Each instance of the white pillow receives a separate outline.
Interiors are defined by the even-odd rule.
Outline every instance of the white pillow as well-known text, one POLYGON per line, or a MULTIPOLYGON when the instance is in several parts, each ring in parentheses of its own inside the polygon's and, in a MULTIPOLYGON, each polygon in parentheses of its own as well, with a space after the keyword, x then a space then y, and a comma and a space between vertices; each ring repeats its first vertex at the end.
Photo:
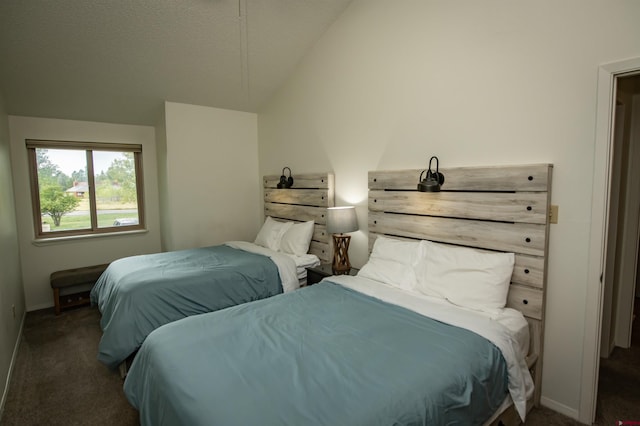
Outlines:
POLYGON ((419 241, 403 241, 381 236, 379 236, 375 241, 371 255, 368 262, 359 270, 358 275, 409 291, 414 290, 417 284, 414 266, 418 258, 420 243, 419 241))
POLYGON ((280 245, 280 251, 298 256, 301 256, 307 254, 314 230, 314 221, 307 221, 307 222, 296 224, 294 223, 283 235, 280 245))
POLYGON ((292 222, 280 222, 273 219, 268 215, 264 223, 255 240, 253 243, 276 251, 280 248, 281 241, 284 234, 293 224, 292 222))
POLYGON ((418 291, 426 295, 444 298, 456 305, 481 311, 492 312, 505 306, 511 277, 513 270, 515 257, 513 253, 503 253, 491 252, 470 248, 436 243, 429 241, 421 241, 420 258, 416 268, 418 291))

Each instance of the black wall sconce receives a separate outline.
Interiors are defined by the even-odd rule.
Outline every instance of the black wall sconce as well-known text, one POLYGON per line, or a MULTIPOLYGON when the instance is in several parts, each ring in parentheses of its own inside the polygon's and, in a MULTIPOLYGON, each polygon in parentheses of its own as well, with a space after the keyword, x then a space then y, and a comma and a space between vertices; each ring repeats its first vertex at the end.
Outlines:
POLYGON ((277 186, 278 189, 289 188, 292 186, 294 181, 291 175, 291 169, 288 167, 284 167, 282 171, 282 176, 281 174, 280 180, 277 186), (288 179, 285 175, 285 170, 288 170, 289 174, 288 179))
POLYGON ((438 192, 440 191, 445 179, 443 174, 439 172, 439 160, 435 155, 430 158, 428 169, 422 171, 419 178, 419 182, 417 186, 418 191, 423 192, 438 192), (432 161, 435 159, 436 165, 436 170, 432 172, 432 161), (426 171, 426 175, 424 180, 422 180, 423 175, 426 171))

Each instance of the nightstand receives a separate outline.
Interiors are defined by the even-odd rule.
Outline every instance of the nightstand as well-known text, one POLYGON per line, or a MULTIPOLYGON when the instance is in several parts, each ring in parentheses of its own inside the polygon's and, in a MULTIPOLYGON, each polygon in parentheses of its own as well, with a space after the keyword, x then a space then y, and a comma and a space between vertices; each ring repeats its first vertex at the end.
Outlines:
MULTIPOLYGON (((307 286, 312 285, 319 282, 324 278, 330 276, 337 275, 333 273, 332 266, 330 263, 324 263, 316 267, 310 267, 306 268, 307 272, 307 286)), ((354 276, 358 274, 359 269, 355 268, 351 268, 348 274, 354 276)))

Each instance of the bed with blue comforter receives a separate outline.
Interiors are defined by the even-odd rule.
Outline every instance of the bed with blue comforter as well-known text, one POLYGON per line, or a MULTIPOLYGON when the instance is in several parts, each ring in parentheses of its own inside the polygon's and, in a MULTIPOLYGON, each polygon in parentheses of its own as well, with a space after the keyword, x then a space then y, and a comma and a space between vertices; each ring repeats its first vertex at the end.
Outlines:
POLYGON ((98 306, 102 316, 100 322, 103 332, 99 347, 98 359, 111 368, 115 368, 137 350, 150 332, 163 325, 190 316, 215 311, 228 307, 272 296, 281 293, 283 289, 278 267, 270 257, 224 245, 123 258, 112 262, 96 283, 91 293, 91 303, 98 306))
MULTIPOLYGON (((192 317, 161 327, 150 334, 138 353, 124 384, 125 394, 132 405, 139 410, 141 425, 306 425, 483 424, 505 400, 515 387, 522 387, 518 375, 521 364, 513 359, 508 341, 496 344, 473 331, 431 318, 407 308, 358 291, 358 287, 326 281, 290 293, 208 314, 192 317)), ((341 277, 344 282, 358 277, 341 277)), ((502 329, 487 334, 503 334, 502 329)), ((472 319, 471 322, 496 322, 472 319)))

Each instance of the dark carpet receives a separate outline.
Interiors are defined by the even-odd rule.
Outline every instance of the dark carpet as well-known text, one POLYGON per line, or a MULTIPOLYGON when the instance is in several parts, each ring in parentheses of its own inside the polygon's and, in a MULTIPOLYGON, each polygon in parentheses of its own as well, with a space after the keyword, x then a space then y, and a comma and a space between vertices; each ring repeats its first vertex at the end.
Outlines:
MULTIPOLYGON (((98 343, 101 335, 99 324, 100 316, 96 308, 84 307, 63 312, 60 316, 55 316, 52 309, 30 312, 27 315, 5 407, 0 423, 7 426, 46 425, 138 425, 137 411, 128 404, 122 390, 123 382, 118 373, 109 370, 96 359, 98 343)), ((616 349, 610 358, 602 360, 597 420, 595 424, 601 426, 616 426, 619 420, 640 421, 640 321, 635 320, 632 349, 616 349)), ((578 425, 578 422, 544 407, 532 409, 527 419, 526 425, 578 425)))
POLYGON ((635 315, 632 326, 631 348, 627 349, 616 347, 610 357, 601 359, 596 420, 598 425, 618 425, 620 421, 632 422, 640 426, 640 299, 636 298, 635 307, 635 315))
POLYGON ((137 412, 128 403, 122 391, 123 382, 118 373, 109 370, 96 359, 98 343, 101 335, 98 309, 86 307, 67 311, 58 316, 50 309, 27 313, 23 333, 0 425, 138 425, 137 412))

